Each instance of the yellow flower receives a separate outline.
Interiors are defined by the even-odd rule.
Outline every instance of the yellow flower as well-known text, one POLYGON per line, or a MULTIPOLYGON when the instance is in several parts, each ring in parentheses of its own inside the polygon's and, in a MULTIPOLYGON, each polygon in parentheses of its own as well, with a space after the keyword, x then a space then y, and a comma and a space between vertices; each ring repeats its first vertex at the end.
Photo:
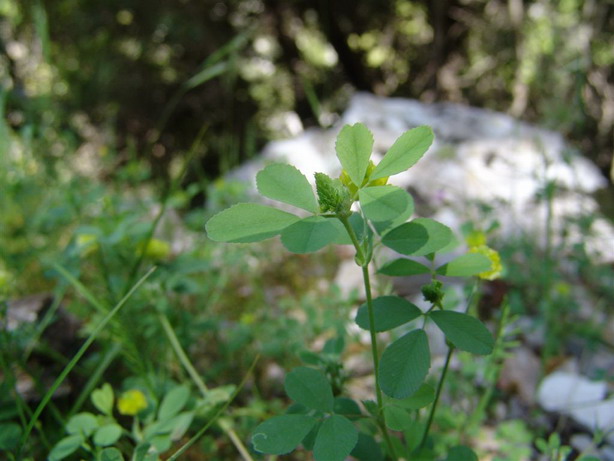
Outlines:
MULTIPOLYGON (((374 186, 385 185, 390 177, 385 177, 376 179, 372 181, 369 180, 372 173, 375 170, 376 166, 373 161, 370 161, 362 183, 361 187, 367 186, 368 187, 374 186)), ((348 188, 352 196, 356 194, 358 187, 353 183, 348 174, 346 170, 342 170, 339 180, 348 188)))
POLYGON ((493 280, 499 278, 502 272, 503 268, 500 257, 499 253, 495 250, 485 245, 480 245, 469 248, 469 253, 478 253, 482 254, 488 258, 491 262, 491 269, 487 271, 478 274, 478 277, 488 280, 493 280))
POLYGON ((480 231, 471 231, 466 238, 467 245, 471 248, 482 246, 486 246, 486 236, 484 232, 480 231))
POLYGON ((79 234, 76 238, 76 244, 80 251, 81 257, 86 257, 92 253, 96 252, 99 248, 98 239, 96 235, 92 234, 79 234))
POLYGON ((132 416, 136 415, 143 410, 147 408, 148 404, 145 396, 143 392, 137 389, 132 389, 124 392, 118 400, 117 404, 118 410, 120 414, 132 416))
POLYGON ((146 243, 141 241, 137 246, 137 251, 139 255, 144 249, 144 256, 151 259, 156 260, 163 260, 169 257, 171 250, 170 243, 157 239, 153 238, 146 243))

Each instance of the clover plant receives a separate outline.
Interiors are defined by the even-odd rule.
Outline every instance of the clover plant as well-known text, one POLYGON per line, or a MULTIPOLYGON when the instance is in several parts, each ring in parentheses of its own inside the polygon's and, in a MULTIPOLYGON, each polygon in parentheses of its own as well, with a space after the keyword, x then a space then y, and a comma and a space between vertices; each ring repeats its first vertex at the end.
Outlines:
POLYGON ((161 459, 160 454, 170 449, 173 444, 183 438, 196 416, 203 417, 211 416, 211 410, 230 398, 234 386, 211 389, 205 398, 194 401, 188 386, 176 386, 167 391, 157 406, 150 403, 144 393, 138 389, 131 389, 116 397, 110 384, 106 383, 91 393, 91 402, 98 412, 94 413, 85 411, 76 414, 68 420, 65 429, 68 434, 55 445, 48 456, 48 461, 56 461, 63 460, 79 450, 90 454, 90 459, 106 461, 121 461, 125 459, 119 448, 125 449, 132 447, 131 461, 157 461, 161 459), (125 429, 114 411, 114 406, 120 415, 131 420, 131 431, 125 429))
MULTIPOLYGON (((472 251, 436 268, 435 255, 454 245, 453 232, 446 226, 430 218, 409 219, 414 211, 414 201, 406 190, 387 183, 389 177, 409 169, 426 153, 434 138, 431 128, 422 126, 409 130, 399 137, 376 166, 372 161, 373 135, 362 123, 344 126, 336 140, 336 153, 343 169, 339 178, 332 178, 323 173, 315 173, 316 194, 305 175, 288 164, 270 164, 257 174, 257 190, 265 197, 295 207, 296 213, 257 203, 239 203, 213 216, 206 224, 207 235, 214 241, 238 243, 256 242, 278 236, 289 251, 302 254, 317 251, 329 244, 351 244, 355 249, 355 262, 362 270, 366 301, 357 311, 356 322, 360 328, 369 331, 375 382, 375 400, 362 402, 362 407, 352 399, 335 396, 331 384, 324 373, 316 368, 300 367, 289 372, 285 379, 286 394, 295 402, 284 415, 272 417, 258 426, 252 436, 253 447, 258 452, 278 455, 289 453, 300 445, 312 451, 316 461, 343 461, 349 454, 361 460, 394 459, 432 459, 428 434, 451 355, 454 348, 480 355, 491 354, 494 340, 487 328, 477 319, 465 313, 444 309, 444 291, 439 276, 460 277, 482 274, 486 276, 494 269, 492 256, 486 247, 472 251), (370 279, 374 250, 380 243, 400 255, 379 268, 379 273, 389 276, 408 276, 430 273, 431 281, 421 289, 430 306, 425 312, 404 298, 392 295, 373 298, 370 279), (450 349, 436 390, 424 383, 431 365, 429 345, 424 325, 431 320, 445 335, 450 349), (377 334, 411 323, 415 327, 392 342, 379 354, 377 334), (413 412, 431 405, 427 422, 414 421, 413 412)), ((469 447, 460 446, 450 449, 447 459, 477 459, 469 447)))

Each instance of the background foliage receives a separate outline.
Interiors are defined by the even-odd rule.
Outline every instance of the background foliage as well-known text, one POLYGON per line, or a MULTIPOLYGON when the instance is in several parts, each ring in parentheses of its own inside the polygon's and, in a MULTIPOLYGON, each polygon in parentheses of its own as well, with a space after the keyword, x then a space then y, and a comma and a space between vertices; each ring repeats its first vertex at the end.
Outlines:
POLYGON ((115 1, 36 0, 25 2, 2 0, 2 81, 7 97, 7 114, 11 127, 20 131, 37 125, 32 141, 54 143, 46 128, 69 133, 75 145, 91 144, 96 151, 109 150, 113 158, 108 173, 137 153, 150 159, 156 175, 164 177, 173 158, 182 157, 201 133, 202 141, 196 151, 208 179, 256 152, 267 138, 286 134, 288 111, 295 112, 305 125, 330 125, 352 90, 370 91, 382 95, 456 101, 504 111, 550 127, 569 135, 605 171, 609 169, 614 136, 613 42, 614 4, 598 0, 528 1, 473 0, 328 2, 258 0, 149 2, 141 0, 115 1))

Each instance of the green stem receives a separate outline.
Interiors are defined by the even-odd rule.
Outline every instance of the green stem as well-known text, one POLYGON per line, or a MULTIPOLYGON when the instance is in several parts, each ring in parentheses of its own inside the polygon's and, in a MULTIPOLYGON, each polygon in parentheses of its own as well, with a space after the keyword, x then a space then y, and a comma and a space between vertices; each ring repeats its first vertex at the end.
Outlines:
POLYGON ((375 327, 375 320, 369 270, 369 261, 365 257, 364 251, 354 231, 349 222, 348 218, 344 216, 338 216, 345 228, 353 243, 357 253, 357 260, 363 262, 361 266, 362 270, 367 304, 370 328, 369 329, 375 381, 376 398, 378 409, 377 423, 382 433, 390 454, 397 459, 396 453, 385 423, 385 416, 383 410, 383 398, 379 380, 379 357, 375 327))
POLYGON ((383 398, 379 380, 379 357, 377 345, 377 340, 375 328, 375 320, 368 265, 362 267, 364 285, 365 289, 369 320, 369 328, 375 380, 376 395, 378 410, 378 424, 381 430, 391 455, 395 458, 397 458, 394 447, 390 438, 385 422, 385 416, 383 410, 383 398))
POLYGON ((503 365, 503 358, 505 350, 505 329, 509 322, 510 305, 506 300, 503 305, 501 318, 497 330, 495 343, 492 354, 489 357, 485 367, 485 375, 488 387, 482 395, 475 410, 464 426, 460 436, 470 433, 480 422, 483 418, 487 407, 491 399, 503 365), (491 374, 488 370, 493 370, 491 374))
POLYGON ((344 226, 356 250, 357 254, 357 258, 361 261, 365 261, 366 264, 360 266, 363 267, 369 263, 364 258, 364 252, 357 237, 355 232, 351 225, 347 216, 341 216, 337 215, 337 217, 341 222, 344 226))
POLYGON ((447 354, 443 370, 438 383, 435 396, 435 399, 431 408, 427 422, 419 447, 421 449, 425 444, 433 421, 436 408, 438 404, 441 392, 454 349, 454 347, 450 346, 447 354))

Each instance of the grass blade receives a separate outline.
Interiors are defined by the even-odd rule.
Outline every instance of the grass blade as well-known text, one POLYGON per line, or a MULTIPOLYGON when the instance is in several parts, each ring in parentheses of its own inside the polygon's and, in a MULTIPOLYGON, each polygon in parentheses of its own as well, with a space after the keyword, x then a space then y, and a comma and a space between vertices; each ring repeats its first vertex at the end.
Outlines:
MULTIPOLYGON (((116 315, 134 293, 156 269, 156 267, 152 267, 132 288, 101 321, 92 332, 81 347, 66 366, 42 399, 32 416, 23 434, 20 445, 19 454, 20 454, 33 428, 44 409, 50 401, 54 393, 72 370, 94 341, 98 335, 115 315, 116 315)), ((87 299, 95 306, 102 306, 90 292, 71 274, 61 266, 54 264, 54 268, 59 272, 87 299)))

